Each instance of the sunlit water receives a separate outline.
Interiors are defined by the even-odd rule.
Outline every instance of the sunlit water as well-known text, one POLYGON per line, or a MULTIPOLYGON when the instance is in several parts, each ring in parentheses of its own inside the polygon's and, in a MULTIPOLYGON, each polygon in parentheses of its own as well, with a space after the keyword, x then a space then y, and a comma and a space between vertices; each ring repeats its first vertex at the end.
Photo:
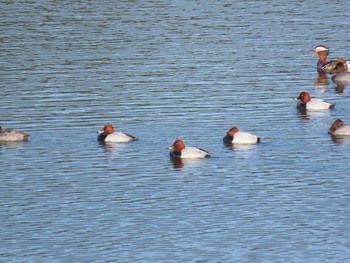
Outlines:
POLYGON ((346 55, 350 60, 349 5, 346 1, 227 1, 223 2, 195 1, 38 1, 19 2, 9 0, 1 3, 0 15, 1 33, 1 87, 0 126, 16 128, 31 134, 30 142, 0 145, 0 239, 0 261, 6 262, 350 262, 349 161, 350 139, 333 140, 326 132, 336 117, 350 123, 350 87, 338 87, 329 79, 318 78, 315 68, 317 59, 311 52, 318 43, 331 45, 331 59, 346 55), (168 148, 176 138, 182 138, 187 145, 200 147, 209 151, 213 158, 180 162, 171 160, 168 155, 168 148), (230 127, 234 125, 262 137, 261 144, 249 147, 228 148, 222 144, 222 138, 230 127), (305 89, 312 95, 338 104, 334 110, 323 112, 300 112, 296 110, 294 98, 305 89), (113 123, 116 129, 135 135, 139 140, 128 144, 102 145, 97 142, 96 133, 107 122, 113 123))

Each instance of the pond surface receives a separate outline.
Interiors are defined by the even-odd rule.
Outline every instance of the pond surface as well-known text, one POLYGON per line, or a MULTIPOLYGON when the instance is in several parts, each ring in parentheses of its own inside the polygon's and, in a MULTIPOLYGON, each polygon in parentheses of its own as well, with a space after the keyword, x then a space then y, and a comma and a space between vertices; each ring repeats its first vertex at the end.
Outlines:
POLYGON ((316 58, 311 52, 317 44, 331 45, 331 59, 344 56, 350 59, 349 6, 347 1, 320 1, 316 4, 308 1, 181 1, 36 1, 20 2, 8 0, 1 3, 0 126, 16 128, 31 134, 30 142, 0 145, 0 239, 0 261, 5 262, 344 262, 350 261, 349 162, 350 139, 334 140, 326 132, 337 117, 350 124, 350 87, 333 84, 329 75, 322 79, 316 72, 316 58), (209 159, 177 162, 169 159, 168 148, 176 138, 182 138, 187 145, 206 149, 213 155, 209 159), (261 136, 261 143, 250 147, 229 148, 223 145, 222 138, 232 125, 261 136), (334 110, 319 112, 301 112, 296 110, 294 98, 303 90, 309 91, 311 95, 337 104, 334 110), (137 136, 140 140, 127 144, 102 145, 97 142, 96 133, 107 122, 113 123, 116 129, 137 136))

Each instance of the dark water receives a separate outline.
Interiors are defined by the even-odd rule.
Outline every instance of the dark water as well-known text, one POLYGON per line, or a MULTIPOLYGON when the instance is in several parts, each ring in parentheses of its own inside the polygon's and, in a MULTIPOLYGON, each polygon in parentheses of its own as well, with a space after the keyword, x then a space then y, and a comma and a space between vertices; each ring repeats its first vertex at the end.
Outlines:
POLYGON ((310 53, 317 44, 331 45, 331 58, 350 55, 349 13, 350 7, 347 1, 219 1, 75 1, 1 1, 0 17, 1 33, 1 84, 0 125, 15 128, 31 133, 30 142, 0 145, 0 239, 0 261, 7 262, 350 262, 349 163, 350 140, 334 141, 326 132, 336 117, 350 123, 350 87, 336 87, 329 78, 319 80, 315 68, 317 58, 310 53), (212 154, 212 159, 177 163, 168 158, 168 148, 176 138, 182 138, 188 145, 204 148, 212 154), (230 150, 221 143, 223 135, 233 125, 262 137, 262 144, 230 150), (313 96, 337 103, 335 110, 319 113, 297 112, 293 98, 306 89, 313 96), (139 140, 133 143, 104 146, 97 143, 96 132, 107 122, 112 122, 117 129, 138 136, 139 140))

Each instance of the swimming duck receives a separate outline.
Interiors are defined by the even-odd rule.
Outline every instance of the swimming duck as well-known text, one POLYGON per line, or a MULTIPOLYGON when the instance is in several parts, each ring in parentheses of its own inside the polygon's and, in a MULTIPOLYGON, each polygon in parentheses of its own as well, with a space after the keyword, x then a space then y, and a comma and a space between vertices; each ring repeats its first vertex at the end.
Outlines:
POLYGON ((313 53, 319 56, 319 59, 317 63, 317 69, 319 70, 323 70, 324 66, 326 66, 329 62, 328 63, 327 58, 328 56, 330 51, 328 46, 323 45, 320 45, 316 46, 313 53))
POLYGON ((341 119, 337 119, 332 125, 329 130, 328 133, 335 136, 337 135, 342 136, 346 135, 350 135, 350 125, 348 124, 344 124, 344 123, 341 119))
POLYGON ((199 148, 191 147, 186 147, 183 141, 179 139, 177 139, 173 144, 170 150, 170 156, 176 158, 206 158, 210 157, 210 153, 205 150, 199 148))
POLYGON ((332 75, 332 80, 336 82, 349 83, 350 83, 350 72, 346 72, 346 69, 343 63, 337 63, 335 67, 335 72, 333 76, 332 75))
POLYGON ((332 74, 336 72, 335 67, 338 63, 342 63, 347 70, 348 66, 348 63, 350 63, 345 61, 343 57, 339 57, 337 60, 333 61, 327 61, 327 58, 330 52, 330 50, 328 46, 323 45, 319 45, 317 46, 316 46, 313 53, 319 56, 319 59, 317 63, 317 70, 319 71, 323 71, 328 73, 332 73, 332 74))
POLYGON ((260 137, 257 136, 246 132, 242 132, 236 127, 232 127, 227 133, 225 137, 223 138, 223 142, 226 144, 252 144, 259 143, 260 141, 260 137))
POLYGON ((11 128, 3 129, 0 126, 0 141, 28 141, 30 135, 25 133, 11 128))
POLYGON ((310 95, 308 92, 304 91, 300 93, 297 99, 299 100, 297 104, 297 108, 299 109, 314 110, 324 110, 328 109, 336 107, 335 106, 335 104, 328 103, 321 99, 312 99, 312 101, 310 95))
POLYGON ((137 140, 137 138, 136 137, 126 133, 119 132, 115 132, 113 127, 112 124, 106 123, 108 124, 105 124, 103 129, 98 132, 98 138, 97 136, 98 141, 103 142, 127 142, 135 140, 137 140))

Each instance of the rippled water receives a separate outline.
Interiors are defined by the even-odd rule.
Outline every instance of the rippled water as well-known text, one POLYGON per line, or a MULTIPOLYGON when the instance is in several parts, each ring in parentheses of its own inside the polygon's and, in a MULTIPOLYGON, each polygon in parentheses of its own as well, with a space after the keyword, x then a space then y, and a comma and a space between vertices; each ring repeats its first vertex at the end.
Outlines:
POLYGON ((350 262, 349 163, 350 140, 334 141, 326 132, 336 117, 350 123, 350 87, 336 87, 331 80, 318 78, 315 68, 317 58, 310 53, 317 44, 331 45, 331 57, 349 56, 350 41, 348 15, 350 7, 346 1, 252 1, 88 1, 34 1, 20 2, 8 0, 1 3, 0 17, 1 31, 1 87, 0 124, 31 133, 30 142, 0 145, 0 227, 0 258, 3 262, 350 262), (168 157, 168 148, 176 138, 181 138, 189 145, 204 148, 212 154, 212 158, 200 161, 174 162, 168 157), (324 113, 297 112, 293 98, 306 89, 313 96, 337 103, 336 109, 324 113), (222 138, 232 125, 262 137, 262 143, 256 146, 231 149, 222 145, 222 138), (138 141, 127 144, 101 145, 96 140, 96 132, 108 121, 119 129, 139 137, 138 141))

